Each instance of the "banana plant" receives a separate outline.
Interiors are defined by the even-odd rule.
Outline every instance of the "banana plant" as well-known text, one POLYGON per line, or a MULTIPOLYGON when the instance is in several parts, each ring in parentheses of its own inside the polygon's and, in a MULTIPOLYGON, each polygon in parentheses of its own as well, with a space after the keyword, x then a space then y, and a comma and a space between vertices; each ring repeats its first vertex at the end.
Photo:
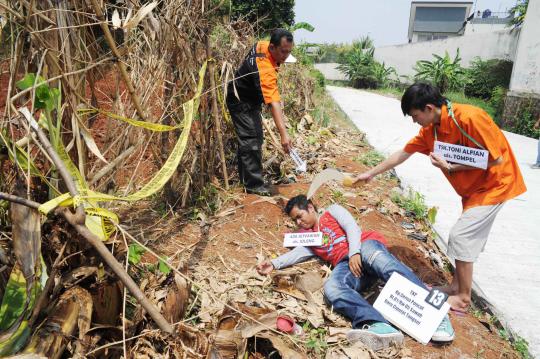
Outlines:
POLYGON ((392 76, 397 77, 397 73, 394 67, 390 66, 386 67, 385 62, 381 63, 375 62, 373 70, 375 78, 377 79, 378 84, 382 87, 386 87, 388 84, 392 76))
POLYGON ((56 148, 59 144, 61 131, 61 114, 59 110, 60 108, 61 90, 57 88, 50 88, 43 77, 37 76, 33 73, 27 73, 21 80, 16 83, 17 88, 21 90, 26 90, 35 86, 34 90, 35 94, 33 103, 36 110, 43 110, 44 118, 49 135, 51 144, 56 148))
POLYGON ((13 251, 16 259, 15 264, 12 268, 3 296, 0 308, 0 356, 10 355, 19 351, 26 343, 30 335, 30 329, 27 323, 32 314, 35 303, 47 278, 46 269, 41 259, 41 245, 40 216, 37 210, 18 204, 11 203, 12 241, 13 251))
POLYGON ((461 59, 459 49, 458 49, 453 60, 446 51, 444 57, 433 53, 434 59, 433 61, 425 60, 418 61, 414 69, 416 70, 415 79, 418 80, 424 80, 429 81, 436 85, 442 93, 444 93, 450 90, 459 90, 463 88, 465 84, 465 70, 460 66, 461 59))

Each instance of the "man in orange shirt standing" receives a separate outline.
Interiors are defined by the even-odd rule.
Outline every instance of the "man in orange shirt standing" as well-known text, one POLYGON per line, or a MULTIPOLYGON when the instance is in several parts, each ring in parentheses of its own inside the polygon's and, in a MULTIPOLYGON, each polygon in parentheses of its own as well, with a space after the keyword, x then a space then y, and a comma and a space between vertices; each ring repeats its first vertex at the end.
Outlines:
POLYGON ((262 195, 270 195, 270 190, 264 182, 262 171, 262 155, 263 131, 261 113, 261 104, 263 103, 269 106, 277 128, 280 134, 283 150, 288 154, 291 148, 291 141, 286 130, 277 80, 277 70, 290 54, 293 47, 293 35, 289 31, 282 29, 276 29, 272 33, 269 41, 259 41, 254 45, 241 65, 235 73, 235 80, 229 83, 227 91, 227 105, 236 130, 238 143, 237 156, 240 181, 244 184, 247 192, 262 195))
POLYGON ((410 115, 414 122, 422 126, 417 136, 410 140, 402 150, 397 151, 377 166, 357 176, 355 181, 369 181, 375 176, 397 166, 409 158, 413 153, 418 152, 428 156, 432 164, 441 170, 455 190, 462 197, 463 213, 450 231, 447 254, 455 259, 456 269, 452 282, 448 287, 442 288, 449 296, 448 301, 453 309, 462 311, 468 309, 471 299, 473 264, 485 247, 488 235, 497 214, 505 202, 525 192, 526 188, 515 157, 505 136, 486 112, 479 108, 463 104, 453 104, 441 95, 437 87, 424 83, 415 83, 406 90, 401 100, 401 107, 404 115, 410 115), (445 158, 466 158, 475 164, 470 154, 478 154, 487 160, 487 164, 481 168, 449 161, 439 154, 434 153, 435 141, 443 147, 466 155, 454 157, 451 151, 445 158))

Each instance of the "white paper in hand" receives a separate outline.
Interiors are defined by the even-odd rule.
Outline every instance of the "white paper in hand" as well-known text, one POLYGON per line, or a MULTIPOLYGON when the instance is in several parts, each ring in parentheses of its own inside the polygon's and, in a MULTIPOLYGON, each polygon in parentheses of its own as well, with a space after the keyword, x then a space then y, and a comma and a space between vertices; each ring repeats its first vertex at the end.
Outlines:
POLYGON ((307 168, 307 163, 301 159, 301 158, 294 148, 292 148, 289 153, 292 159, 296 166, 296 170, 299 172, 306 172, 307 168))

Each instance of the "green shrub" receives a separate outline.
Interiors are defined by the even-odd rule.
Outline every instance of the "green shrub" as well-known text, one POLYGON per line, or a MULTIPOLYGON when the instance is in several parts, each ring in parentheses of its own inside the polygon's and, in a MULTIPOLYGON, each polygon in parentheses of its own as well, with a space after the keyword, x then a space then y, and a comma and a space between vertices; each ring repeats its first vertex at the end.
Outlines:
POLYGON ((528 6, 528 4, 529 0, 517 0, 516 3, 509 11, 511 17, 511 21, 508 24, 509 27, 517 28, 522 26, 523 22, 524 22, 528 6))
POLYGON ((424 60, 419 60, 414 68, 416 72, 415 79, 429 81, 438 87, 442 94, 448 91, 458 91, 462 89, 465 78, 465 71, 460 64, 461 60, 459 50, 458 48, 456 55, 452 61, 447 51, 443 57, 433 53, 434 61, 424 60))
POLYGON ((494 119, 500 126, 500 120, 502 116, 504 108, 504 102, 506 97, 507 89, 503 87, 498 86, 493 88, 489 102, 490 106, 494 109, 494 119))
POLYGON ((387 86, 392 76, 397 74, 393 67, 386 67, 384 63, 381 64, 374 59, 374 49, 373 42, 369 37, 365 37, 360 40, 353 43, 350 49, 340 56, 338 69, 345 74, 353 86, 357 88, 377 88, 387 86))
POLYGON ((310 75, 314 78, 315 82, 315 83, 318 87, 323 88, 325 87, 326 81, 324 75, 318 70, 314 68, 311 68, 310 71, 310 75))
POLYGON ((464 91, 465 95, 486 99, 490 99, 493 91, 497 87, 508 88, 511 76, 513 64, 511 61, 494 59, 486 60, 486 61, 476 58, 473 62, 471 68, 466 71, 468 80, 465 84, 464 91))
POLYGON ((532 109, 532 104, 525 107, 520 111, 518 116, 515 117, 520 120, 516 120, 512 125, 505 128, 508 131, 529 137, 535 138, 539 138, 540 134, 540 129, 534 129, 533 127, 536 122, 538 118, 533 116, 532 109))
POLYGON ((354 160, 363 164, 370 167, 373 167, 377 165, 382 162, 385 158, 381 153, 375 150, 371 150, 362 154, 356 158, 354 160))
POLYGON ((396 193, 392 194, 391 199, 394 203, 405 210, 407 214, 417 219, 427 218, 428 214, 428 209, 424 201, 424 196, 418 192, 411 189, 410 188, 407 196, 400 195, 396 193))
POLYGON ((352 45, 348 44, 344 44, 333 43, 329 44, 317 44, 317 50, 314 55, 314 59, 316 63, 335 63, 340 61, 343 57, 346 52, 350 51, 352 45))
POLYGON ((475 106, 481 108, 485 111, 494 119, 496 118, 496 111, 492 106, 490 102, 478 98, 472 97, 468 97, 462 92, 447 92, 445 95, 449 100, 456 103, 467 104, 475 106))

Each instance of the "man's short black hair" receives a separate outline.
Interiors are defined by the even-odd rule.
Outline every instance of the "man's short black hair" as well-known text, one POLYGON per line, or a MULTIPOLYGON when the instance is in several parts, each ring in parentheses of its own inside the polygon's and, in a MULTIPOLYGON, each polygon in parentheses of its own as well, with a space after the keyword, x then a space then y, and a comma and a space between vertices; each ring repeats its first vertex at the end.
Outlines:
POLYGON ((274 45, 275 46, 280 46, 281 44, 281 40, 284 36, 286 38, 287 42, 293 42, 293 36, 291 32, 282 28, 278 28, 278 29, 273 30, 270 37, 270 43, 274 45))
POLYGON ((417 82, 407 88, 402 97, 401 104, 402 111, 404 115, 409 115, 412 109, 424 110, 427 104, 432 104, 440 108, 445 104, 446 100, 442 95, 437 87, 425 82, 417 82))
POLYGON ((296 207, 301 210, 306 210, 308 209, 308 205, 311 204, 316 210, 316 208, 312 201, 309 199, 304 195, 298 195, 288 200, 286 205, 284 209, 284 212, 288 215, 290 215, 290 213, 294 207, 296 207))

